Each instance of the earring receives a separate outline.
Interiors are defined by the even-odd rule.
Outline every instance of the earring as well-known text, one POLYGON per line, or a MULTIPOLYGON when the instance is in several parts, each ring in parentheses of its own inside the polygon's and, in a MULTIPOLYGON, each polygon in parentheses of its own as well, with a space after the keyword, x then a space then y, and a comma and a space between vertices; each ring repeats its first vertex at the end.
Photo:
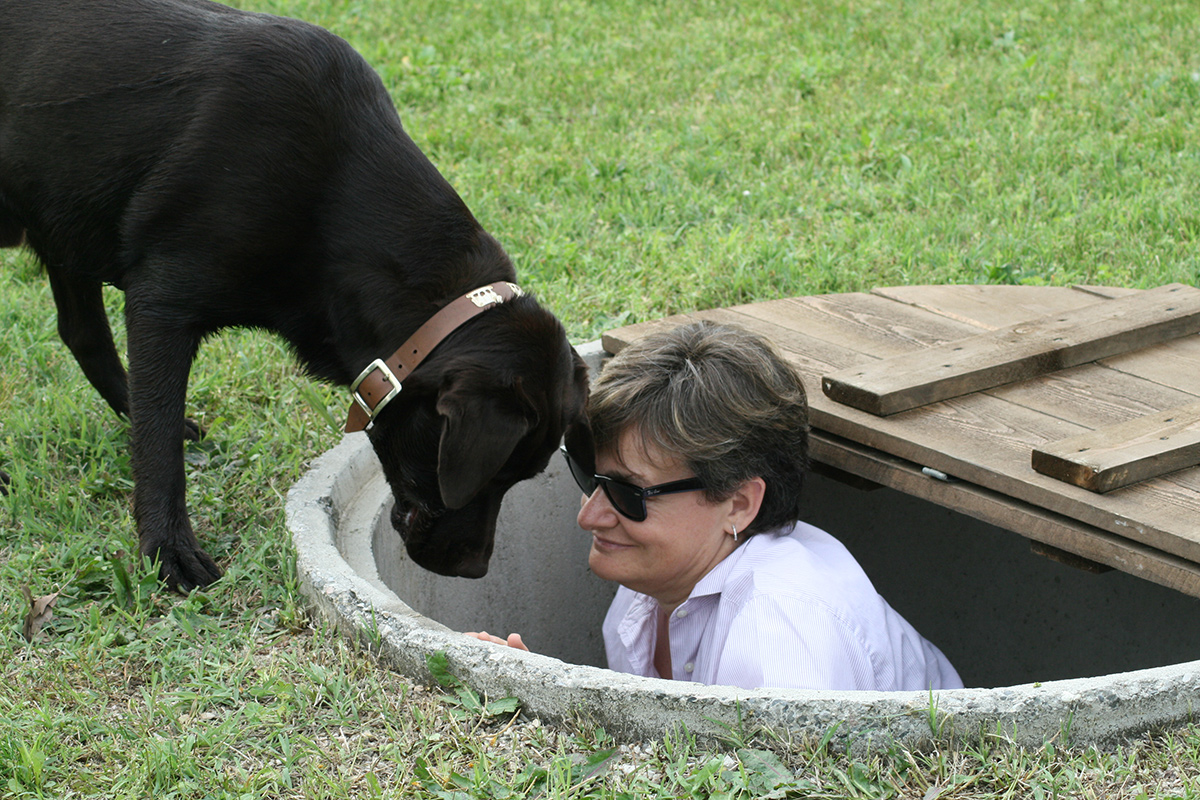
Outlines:
POLYGON ((738 540, 738 534, 737 529, 735 525, 731 523, 733 539, 736 543, 738 540))

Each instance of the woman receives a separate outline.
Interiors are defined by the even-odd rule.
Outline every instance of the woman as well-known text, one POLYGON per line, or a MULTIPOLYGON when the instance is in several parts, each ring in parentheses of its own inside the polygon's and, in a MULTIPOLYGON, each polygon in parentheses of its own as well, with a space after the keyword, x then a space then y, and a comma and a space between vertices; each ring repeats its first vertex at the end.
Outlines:
MULTIPOLYGON (((647 337, 626 348, 606 365, 589 398, 588 412, 594 444, 594 469, 588 464, 590 454, 563 452, 584 495, 577 523, 593 535, 588 565, 596 575, 620 584, 602 627, 610 669, 628 673, 750 688, 771 687, 882 690, 959 689, 961 680, 946 658, 881 598, 850 553, 830 535, 799 520, 799 500, 807 459, 807 402, 800 377, 761 336, 730 326, 699 322, 647 337)), ((481 633, 478 638, 525 648, 517 634, 504 640, 481 633)))

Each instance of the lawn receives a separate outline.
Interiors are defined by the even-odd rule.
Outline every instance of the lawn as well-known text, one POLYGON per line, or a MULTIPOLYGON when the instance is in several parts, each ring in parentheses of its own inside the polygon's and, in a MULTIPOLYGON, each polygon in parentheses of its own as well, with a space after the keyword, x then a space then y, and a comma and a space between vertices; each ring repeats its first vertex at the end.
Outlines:
MULTIPOLYGON (((239 0, 238 6, 304 18, 347 38, 381 74, 410 133, 514 258, 522 284, 562 317, 574 342, 591 340, 607 327, 681 311, 793 295, 923 283, 1105 284, 1138 287, 1200 280, 1200 6, 1190 2, 907 2, 500 0, 479 3, 239 0)), ((0 627, 0 795, 8 797, 631 797, 1194 797, 1200 794, 1200 730, 1169 731, 1102 752, 1054 742, 1034 751, 987 735, 931 751, 852 756, 777 735, 714 746, 681 735, 638 744, 618 743, 583 721, 559 725, 483 710, 455 694, 412 684, 309 620, 298 592, 282 510, 284 494, 312 458, 336 442, 346 394, 307 380, 279 339, 235 330, 206 342, 192 375, 188 410, 208 429, 208 439, 187 449, 190 506, 199 536, 228 573, 209 591, 182 598, 165 593, 136 560, 126 428, 92 390, 57 337, 50 289, 27 253, 0 250, 0 464, 14 476, 17 491, 0 501, 0 627), (58 593, 53 616, 30 644, 22 636, 26 588, 34 598, 58 593)), ((117 320, 122 298, 114 290, 105 296, 117 320)))

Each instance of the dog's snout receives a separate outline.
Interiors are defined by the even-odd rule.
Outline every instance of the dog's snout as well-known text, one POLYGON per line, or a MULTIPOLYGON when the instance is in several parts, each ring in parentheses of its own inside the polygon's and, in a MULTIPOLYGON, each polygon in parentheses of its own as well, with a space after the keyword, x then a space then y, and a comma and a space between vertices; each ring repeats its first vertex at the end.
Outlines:
POLYGON ((454 572, 460 577, 474 579, 478 579, 483 577, 487 574, 489 565, 489 560, 481 555, 470 555, 460 560, 454 567, 454 572))

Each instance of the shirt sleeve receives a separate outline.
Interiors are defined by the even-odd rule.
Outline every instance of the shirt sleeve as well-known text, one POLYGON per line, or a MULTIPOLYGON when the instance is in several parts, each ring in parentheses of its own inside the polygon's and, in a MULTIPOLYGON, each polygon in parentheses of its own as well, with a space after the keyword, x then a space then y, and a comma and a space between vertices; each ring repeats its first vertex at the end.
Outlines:
POLYGON ((749 689, 766 687, 851 690, 875 688, 874 670, 865 641, 850 623, 840 618, 828 605, 802 598, 755 595, 733 617, 721 650, 719 665, 714 682, 749 689))

